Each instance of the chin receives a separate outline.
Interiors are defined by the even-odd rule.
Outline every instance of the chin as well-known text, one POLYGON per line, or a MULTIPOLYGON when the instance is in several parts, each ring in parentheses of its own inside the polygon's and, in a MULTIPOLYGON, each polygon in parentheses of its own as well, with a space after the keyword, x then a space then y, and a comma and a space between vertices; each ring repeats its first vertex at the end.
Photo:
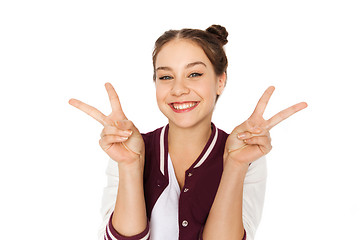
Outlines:
POLYGON ((211 118, 209 119, 200 119, 182 118, 175 118, 177 119, 172 118, 168 118, 169 120, 169 124, 172 125, 173 125, 179 128, 186 129, 190 129, 199 126, 203 124, 211 124, 211 118))
POLYGON ((185 121, 173 121, 169 119, 169 124, 175 126, 179 128, 186 129, 188 129, 193 127, 197 124, 192 121, 188 121, 184 120, 185 121))
POLYGON ((179 128, 188 129, 193 128, 199 126, 203 124, 211 124, 211 119, 212 115, 210 112, 212 112, 209 108, 209 114, 205 114, 203 111, 199 111, 198 107, 202 106, 201 105, 192 110, 188 112, 181 113, 177 113, 167 105, 165 106, 159 107, 162 113, 168 118, 169 124, 175 126, 179 128))

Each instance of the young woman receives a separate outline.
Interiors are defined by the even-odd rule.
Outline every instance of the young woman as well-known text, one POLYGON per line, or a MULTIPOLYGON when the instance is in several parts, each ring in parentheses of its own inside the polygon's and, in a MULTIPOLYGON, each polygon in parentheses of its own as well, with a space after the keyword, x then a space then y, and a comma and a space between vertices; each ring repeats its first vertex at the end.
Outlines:
POLYGON ((227 77, 226 71, 228 63, 223 47, 227 42, 227 31, 223 26, 213 25, 206 30, 188 29, 166 31, 156 42, 153 54, 154 77, 157 101, 160 110, 168 118, 169 124, 146 134, 141 134, 132 122, 128 120, 122 110, 118 96, 110 83, 105 84, 113 112, 106 116, 96 109, 78 100, 71 99, 69 103, 93 117, 104 126, 99 143, 101 147, 111 158, 107 172, 109 183, 104 192, 103 205, 104 225, 99 239, 162 240, 181 239, 186 240, 209 239, 253 239, 261 216, 265 190, 266 166, 264 157, 271 149, 270 129, 296 112, 306 107, 306 103, 300 103, 284 110, 266 121, 262 116, 275 87, 269 87, 260 99, 252 115, 246 121, 235 128, 230 135, 217 128, 211 121, 215 105, 225 86, 227 77))

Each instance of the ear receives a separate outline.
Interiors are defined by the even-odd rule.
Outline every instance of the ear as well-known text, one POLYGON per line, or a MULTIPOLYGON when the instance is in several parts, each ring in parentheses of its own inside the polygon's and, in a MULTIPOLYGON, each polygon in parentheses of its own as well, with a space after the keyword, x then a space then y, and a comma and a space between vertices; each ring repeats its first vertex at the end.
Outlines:
POLYGON ((221 95, 224 89, 226 84, 227 76, 226 72, 222 73, 222 74, 218 76, 217 83, 217 95, 221 95))

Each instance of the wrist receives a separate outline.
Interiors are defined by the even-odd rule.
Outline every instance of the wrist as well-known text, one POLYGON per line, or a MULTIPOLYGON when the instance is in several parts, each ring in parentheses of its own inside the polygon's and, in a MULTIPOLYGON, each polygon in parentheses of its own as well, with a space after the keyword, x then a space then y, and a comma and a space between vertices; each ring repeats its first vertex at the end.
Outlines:
POLYGON ((249 163, 245 162, 242 162, 232 158, 228 155, 225 159, 224 157, 224 170, 227 169, 229 169, 234 172, 240 173, 245 175, 249 167, 249 163))
POLYGON ((141 172, 142 174, 144 167, 144 157, 140 156, 137 156, 136 159, 133 159, 128 161, 124 161, 118 162, 118 168, 119 174, 130 174, 137 173, 141 172))

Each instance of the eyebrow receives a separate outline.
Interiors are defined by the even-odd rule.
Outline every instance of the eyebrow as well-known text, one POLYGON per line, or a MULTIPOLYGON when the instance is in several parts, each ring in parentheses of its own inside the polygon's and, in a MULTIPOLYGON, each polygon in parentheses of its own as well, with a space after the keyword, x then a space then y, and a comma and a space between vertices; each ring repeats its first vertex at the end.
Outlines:
MULTIPOLYGON (((185 68, 190 68, 197 65, 202 65, 206 67, 207 67, 206 64, 200 61, 195 61, 197 62, 194 62, 187 64, 185 68)), ((156 71, 161 70, 172 70, 172 68, 170 67, 165 66, 161 66, 161 67, 156 68, 156 71)))

